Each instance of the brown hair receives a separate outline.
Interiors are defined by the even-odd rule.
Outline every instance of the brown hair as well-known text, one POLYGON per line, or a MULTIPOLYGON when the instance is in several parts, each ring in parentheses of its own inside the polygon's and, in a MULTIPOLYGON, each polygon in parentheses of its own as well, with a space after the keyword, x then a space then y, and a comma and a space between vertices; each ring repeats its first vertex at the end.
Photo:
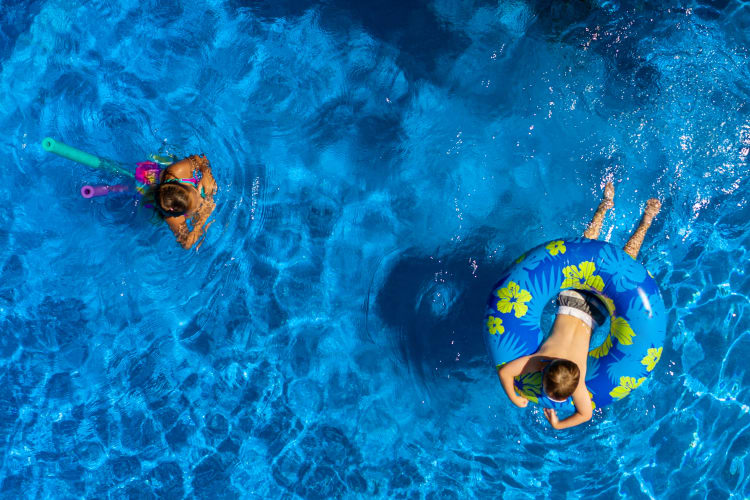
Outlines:
POLYGON ((572 395, 578 385, 580 376, 580 371, 577 365, 570 360, 562 359, 555 359, 548 364, 543 373, 543 387, 548 396, 553 399, 560 401, 565 400, 572 395))
POLYGON ((179 183, 162 183, 158 185, 155 194, 155 200, 163 210, 165 210, 168 214, 181 215, 188 209, 189 203, 189 198, 187 189, 179 183))

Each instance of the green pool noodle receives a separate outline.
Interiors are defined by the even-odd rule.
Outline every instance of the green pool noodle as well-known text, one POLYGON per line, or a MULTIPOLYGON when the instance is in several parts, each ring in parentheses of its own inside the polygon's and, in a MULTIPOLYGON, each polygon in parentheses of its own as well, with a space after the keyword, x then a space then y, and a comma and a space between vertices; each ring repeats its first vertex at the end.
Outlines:
POLYGON ((134 177, 134 173, 128 170, 120 164, 114 161, 98 157, 94 155, 80 150, 48 137, 42 141, 42 145, 45 151, 53 153, 68 159, 85 165, 94 168, 103 169, 115 174, 128 176, 129 177, 134 177))

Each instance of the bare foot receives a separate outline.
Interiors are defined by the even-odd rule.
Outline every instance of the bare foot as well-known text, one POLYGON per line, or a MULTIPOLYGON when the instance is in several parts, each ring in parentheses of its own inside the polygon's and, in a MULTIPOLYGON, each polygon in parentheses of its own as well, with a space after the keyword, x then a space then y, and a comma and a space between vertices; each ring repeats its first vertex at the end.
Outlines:
POLYGON ((611 209, 614 205, 613 199, 614 197, 614 185, 612 182, 608 182, 605 187, 603 198, 601 204, 607 209, 611 209))
POLYGON ((657 198, 652 198, 647 201, 647 205, 645 210, 644 215, 650 218, 654 218, 659 212, 661 208, 661 203, 657 198))
POLYGON ((590 239, 597 239, 601 230, 603 219, 607 211, 614 206, 613 198, 614 196, 614 186, 612 182, 608 182, 605 187, 603 198, 598 207, 588 227, 584 233, 584 237, 590 239))

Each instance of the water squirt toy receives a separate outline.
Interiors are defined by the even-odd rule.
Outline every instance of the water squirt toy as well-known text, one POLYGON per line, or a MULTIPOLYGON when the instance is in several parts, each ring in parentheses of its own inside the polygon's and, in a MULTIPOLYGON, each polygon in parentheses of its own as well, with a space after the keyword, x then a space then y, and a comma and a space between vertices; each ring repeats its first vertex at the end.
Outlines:
POLYGON ((114 174, 127 176, 133 178, 134 174, 121 164, 112 160, 102 158, 67 145, 48 137, 42 141, 43 148, 47 151, 56 154, 65 158, 91 167, 105 170, 114 174))
MULTIPOLYGON (((606 242, 581 238, 554 240, 541 245, 521 256, 502 276, 488 299, 484 317, 484 336, 487 347, 496 367, 523 356, 536 353, 545 337, 540 325, 544 307, 562 291, 568 289, 584 290, 597 295, 610 313, 610 331, 603 343, 588 352, 585 382, 595 408, 605 406, 622 399, 646 380, 660 359, 666 334, 666 312, 656 281, 644 267, 619 248, 606 242)), ((515 377, 515 389, 522 397, 546 407, 559 409, 570 408, 571 399, 564 403, 554 402, 543 394, 541 372, 532 372, 515 377)))
POLYGON ((89 199, 95 197, 104 196, 110 193, 119 193, 128 191, 129 187, 124 184, 119 184, 115 185, 84 185, 80 191, 83 198, 89 199))
POLYGON ((155 154, 149 154, 148 159, 161 165, 168 166, 176 162, 178 158, 174 155, 168 154, 161 155, 153 153, 155 154))

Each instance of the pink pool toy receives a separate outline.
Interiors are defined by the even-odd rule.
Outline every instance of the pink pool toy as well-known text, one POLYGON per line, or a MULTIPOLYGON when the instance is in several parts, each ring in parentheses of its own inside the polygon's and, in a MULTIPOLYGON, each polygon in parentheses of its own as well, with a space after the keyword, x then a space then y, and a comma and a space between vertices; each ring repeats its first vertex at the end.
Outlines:
POLYGON ((124 184, 119 184, 115 185, 98 185, 94 186, 90 185, 84 185, 81 189, 81 193, 82 197, 88 199, 93 197, 104 196, 110 193, 115 193, 128 191, 129 187, 124 184))

